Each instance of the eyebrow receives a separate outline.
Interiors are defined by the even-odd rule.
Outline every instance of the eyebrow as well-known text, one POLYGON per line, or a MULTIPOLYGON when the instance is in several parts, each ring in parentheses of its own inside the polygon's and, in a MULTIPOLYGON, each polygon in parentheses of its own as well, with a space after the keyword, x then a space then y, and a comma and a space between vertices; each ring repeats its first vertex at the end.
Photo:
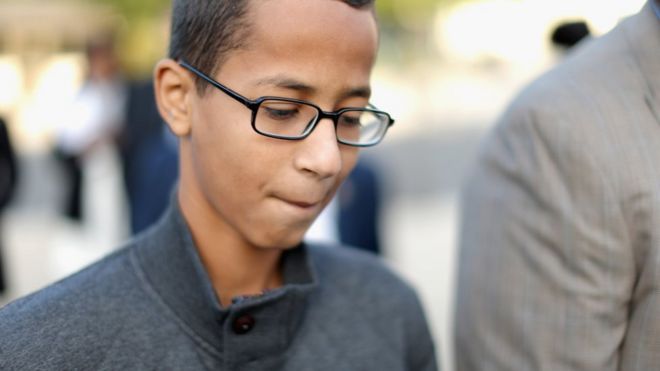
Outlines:
MULTIPOLYGON (((266 78, 257 81, 255 85, 270 85, 290 90, 311 94, 318 92, 316 88, 294 79, 280 75, 266 78)), ((370 98, 371 94, 371 88, 368 86, 364 86, 360 87, 356 87, 347 89, 340 94, 340 98, 343 99, 354 97, 366 98, 370 98)))

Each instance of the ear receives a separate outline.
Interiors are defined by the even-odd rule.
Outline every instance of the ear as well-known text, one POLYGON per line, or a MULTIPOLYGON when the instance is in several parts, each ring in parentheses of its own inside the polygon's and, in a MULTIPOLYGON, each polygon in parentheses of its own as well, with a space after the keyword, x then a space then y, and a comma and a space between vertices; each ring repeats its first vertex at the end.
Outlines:
POLYGON ((175 61, 171 59, 164 59, 157 64, 154 71, 154 81, 155 95, 158 108, 160 114, 174 134, 178 137, 184 137, 189 135, 192 128, 191 121, 191 114, 190 95, 196 93, 195 89, 195 85, 189 73, 175 61))

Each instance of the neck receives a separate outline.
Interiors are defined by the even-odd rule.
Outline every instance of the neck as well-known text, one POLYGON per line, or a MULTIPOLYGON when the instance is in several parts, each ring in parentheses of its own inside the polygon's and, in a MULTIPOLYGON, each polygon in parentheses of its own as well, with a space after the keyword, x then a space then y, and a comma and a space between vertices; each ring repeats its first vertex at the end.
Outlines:
POLYGON ((231 305, 232 299, 238 296, 248 296, 261 294, 265 291, 279 287, 283 282, 280 264, 282 251, 278 249, 261 249, 249 243, 242 238, 229 226, 218 218, 210 205, 201 198, 195 187, 187 187, 182 176, 178 194, 178 199, 183 215, 189 226, 197 249, 218 298, 223 308, 231 305))

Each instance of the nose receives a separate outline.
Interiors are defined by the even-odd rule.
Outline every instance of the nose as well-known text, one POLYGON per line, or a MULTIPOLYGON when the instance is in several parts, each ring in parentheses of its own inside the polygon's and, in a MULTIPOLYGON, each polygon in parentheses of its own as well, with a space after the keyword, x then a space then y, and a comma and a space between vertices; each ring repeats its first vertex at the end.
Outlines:
POLYGON ((322 119, 317 124, 313 131, 309 136, 298 143, 299 149, 295 155, 294 164, 298 170, 309 173, 321 179, 333 177, 340 173, 342 166, 342 159, 340 145, 337 141, 334 124, 331 119, 322 119))

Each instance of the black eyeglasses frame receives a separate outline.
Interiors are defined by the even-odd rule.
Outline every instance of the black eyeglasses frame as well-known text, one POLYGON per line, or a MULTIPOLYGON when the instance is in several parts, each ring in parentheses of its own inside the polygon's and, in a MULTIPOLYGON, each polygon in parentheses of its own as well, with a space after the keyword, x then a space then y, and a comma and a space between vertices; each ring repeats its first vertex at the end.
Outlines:
POLYGON ((215 80, 183 60, 177 61, 181 66, 245 106, 252 111, 251 124, 254 131, 261 135, 273 138, 287 140, 300 140, 304 139, 311 134, 319 122, 323 119, 331 119, 335 127, 335 133, 338 124, 338 120, 341 115, 347 112, 369 112, 387 117, 387 126, 380 137, 375 141, 367 143, 356 143, 343 140, 337 137, 337 141, 341 144, 358 147, 368 147, 373 146, 381 142, 389 128, 394 124, 395 120, 386 112, 376 109, 373 105, 369 105, 370 108, 354 108, 348 107, 332 112, 325 111, 311 102, 292 98, 273 96, 263 96, 253 100, 247 98, 215 80), (318 113, 314 122, 310 124, 300 136, 284 136, 260 131, 256 126, 256 118, 260 105, 266 100, 273 100, 307 105, 316 109, 318 113))

